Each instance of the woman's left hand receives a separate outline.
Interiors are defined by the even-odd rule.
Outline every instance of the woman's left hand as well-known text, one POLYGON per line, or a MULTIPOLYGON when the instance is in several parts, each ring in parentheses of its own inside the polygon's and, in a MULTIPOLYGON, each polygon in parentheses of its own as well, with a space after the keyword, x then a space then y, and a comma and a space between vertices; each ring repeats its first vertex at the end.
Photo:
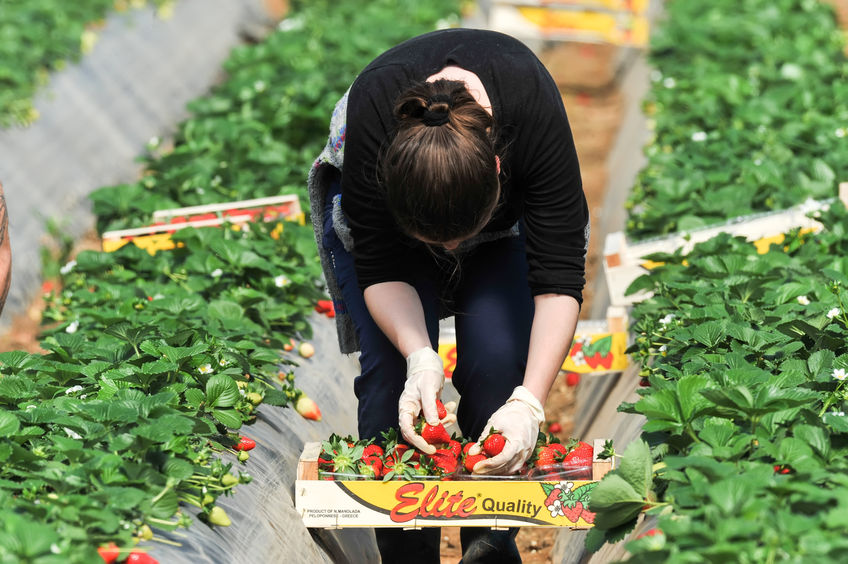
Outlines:
POLYGON ((508 475, 516 473, 529 457, 536 443, 540 427, 544 419, 543 407, 537 398, 525 387, 517 386, 505 404, 490 417, 477 443, 468 450, 470 455, 479 454, 482 442, 488 435, 491 429, 500 432, 506 439, 505 445, 501 453, 493 457, 479 462, 474 467, 474 474, 508 475))

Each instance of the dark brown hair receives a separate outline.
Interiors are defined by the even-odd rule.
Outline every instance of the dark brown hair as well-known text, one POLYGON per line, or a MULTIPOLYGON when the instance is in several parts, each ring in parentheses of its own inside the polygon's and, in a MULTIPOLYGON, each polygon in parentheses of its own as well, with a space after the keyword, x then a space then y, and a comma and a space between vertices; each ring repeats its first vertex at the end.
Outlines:
POLYGON ((417 84, 400 94, 393 112, 398 123, 396 135, 381 155, 380 176, 388 207, 401 230, 411 236, 417 236, 435 242, 446 242, 471 236, 481 229, 490 218, 497 204, 500 191, 496 163, 495 132, 492 116, 475 100, 463 82, 442 80, 417 84))

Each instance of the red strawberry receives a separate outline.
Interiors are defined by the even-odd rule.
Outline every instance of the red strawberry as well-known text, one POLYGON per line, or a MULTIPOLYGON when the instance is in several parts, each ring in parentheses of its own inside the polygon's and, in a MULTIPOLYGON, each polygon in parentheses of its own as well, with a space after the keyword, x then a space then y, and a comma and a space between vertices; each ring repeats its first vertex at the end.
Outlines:
POLYGON ((151 556, 145 552, 134 550, 130 554, 126 561, 127 564, 158 564, 158 561, 151 556))
POLYGON ((333 305, 332 301, 328 300, 318 300, 314 310, 319 313, 325 313, 333 310, 333 305))
POLYGON ((587 443, 580 441, 577 446, 566 455, 563 461, 564 465, 579 467, 587 466, 591 466, 594 456, 594 450, 592 446, 587 443))
POLYGON ((545 507, 552 505, 559 497, 561 493, 561 488, 554 488, 551 492, 546 499, 544 503, 545 507))
POLYGON ((553 466, 558 462, 562 460, 562 452, 552 444, 541 449, 536 464, 539 467, 553 466))
POLYGON ((363 451, 362 458, 363 460, 372 456, 377 456, 379 457, 384 455, 384 450, 378 444, 372 444, 365 447, 363 451))
POLYGON ((585 361, 594 371, 601 362, 601 355, 599 352, 595 352, 592 356, 585 355, 584 358, 585 361))
POLYGON ((472 442, 468 442, 463 446, 462 450, 462 454, 467 455, 470 448, 476 444, 477 443, 472 442))
POLYGON ((482 454, 475 455, 468 455, 465 459, 464 465, 467 472, 472 472, 477 463, 483 460, 486 460, 486 456, 482 454))
POLYGON ((358 465, 360 474, 373 478, 381 477, 383 473, 383 464, 381 460, 378 456, 369 456, 362 459, 358 465))
POLYGON ((455 458, 459 458, 463 452, 462 445, 457 441, 452 439, 449 442, 447 447, 455 458))
POLYGON ((664 533, 659 529, 657 528, 653 528, 637 536, 636 538, 639 539, 646 537, 650 537, 660 535, 664 533))
POLYGON ((554 434, 559 433, 562 431, 562 427, 560 423, 558 422, 552 422, 548 427, 548 432, 554 434))
POLYGON ((490 434, 483 442, 483 450, 489 457, 493 457, 501 453, 505 445, 506 438, 500 433, 495 432, 490 434))
POLYGON ((583 511, 583 507, 582 503, 578 501, 574 505, 570 507, 566 505, 562 506, 564 516, 568 520, 573 523, 577 522, 580 516, 583 511))
POLYGON ((774 465, 774 472, 776 473, 783 474, 787 474, 791 472, 790 468, 784 465, 774 465))
POLYGON ((120 550, 115 543, 109 543, 108 545, 102 546, 97 549, 98 553, 103 559, 106 564, 110 564, 115 563, 120 554, 120 550))
POLYGON ((237 451, 248 451, 253 449, 256 445, 255 441, 245 436, 241 436, 237 445, 233 448, 237 451))
POLYGON ((436 402, 437 411, 437 415, 440 420, 445 418, 447 415, 447 411, 443 403, 440 399, 437 399, 436 402))
POLYGON ((443 474, 448 474, 456 471, 458 464, 458 460, 448 452, 444 451, 438 451, 430 456, 435 464, 435 468, 443 474))
POLYGON ((580 379, 580 374, 575 372, 568 372, 565 377, 566 385, 570 387, 578 386, 580 379))
POLYGON ((419 432, 422 438, 429 444, 433 445, 446 444, 450 442, 451 438, 447 432, 443 424, 440 423, 434 426, 422 421, 419 432))

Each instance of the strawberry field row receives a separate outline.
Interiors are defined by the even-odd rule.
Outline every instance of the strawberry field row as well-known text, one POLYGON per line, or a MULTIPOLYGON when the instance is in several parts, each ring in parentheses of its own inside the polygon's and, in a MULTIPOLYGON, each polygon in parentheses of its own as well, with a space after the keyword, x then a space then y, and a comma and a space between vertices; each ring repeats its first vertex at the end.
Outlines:
MULTIPOLYGON (((76 0, 72 2, 61 0, 28 0, 24 2, 14 1, 4 2, 0 11, 0 37, 2 41, 0 59, 0 128, 16 124, 27 124, 37 119, 37 112, 32 106, 32 99, 36 92, 46 81, 50 73, 62 69, 68 62, 78 60, 92 45, 96 37, 91 28, 113 10, 125 10, 130 7, 141 8, 148 4, 148 0, 76 0)), ((161 9, 176 0, 152 0, 161 9)))
POLYGON ((807 198, 823 198, 834 194, 838 174, 848 170, 848 64, 841 51, 844 39, 835 22, 832 6, 813 0, 722 0, 710 3, 670 2, 665 8, 667 14, 653 34, 650 55, 654 68, 646 112, 653 120, 656 142, 647 148, 648 163, 641 172, 628 200, 629 216, 626 229, 630 237, 640 238, 693 229, 734 217, 796 205, 807 198))
MULTIPOLYGON (((623 453, 620 467, 597 486, 589 507, 598 514, 587 541, 590 548, 625 537, 645 511, 658 522, 655 530, 627 544, 633 562, 838 562, 844 560, 846 516, 848 512, 848 284, 848 210, 836 202, 816 218, 825 226, 820 233, 793 231, 763 255, 746 240, 726 234, 698 244, 689 252, 656 253, 648 258, 662 264, 634 282, 630 289, 652 291, 654 296, 633 306, 631 353, 641 365, 640 399, 619 409, 647 417, 642 438, 623 453)), ((735 126, 760 115, 763 140, 791 134, 796 143, 772 154, 779 146, 767 143, 746 151, 774 178, 762 184, 774 198, 792 205, 812 192, 798 189, 804 165, 821 171, 813 195, 833 196, 836 171, 843 176, 848 153, 833 135, 837 116, 845 126, 845 97, 816 90, 844 88, 835 77, 844 76, 845 62, 828 13, 816 2, 750 2, 713 4, 695 18, 684 3, 672 3, 654 55, 658 76, 673 77, 656 106, 657 144, 648 149, 653 158, 633 198, 643 210, 659 210, 664 196, 645 190, 645 182, 678 187, 690 201, 722 202, 730 211, 750 210, 746 205, 731 204, 723 194, 700 195, 692 183, 708 177, 748 198, 754 194, 731 181, 750 170, 747 159, 728 159, 718 148, 728 137, 757 132, 735 126), (753 50, 772 62, 766 67, 781 72, 779 115, 751 108, 776 104, 773 93, 757 99, 737 95, 752 88, 753 67, 721 88, 708 79, 710 68, 744 68, 753 50), (687 136, 689 130, 670 127, 698 113, 710 117, 702 103, 723 114, 711 136, 716 145, 687 143, 686 184, 671 166, 679 153, 662 150, 687 136), (786 17, 791 23, 791 39, 765 29, 786 17), (729 38, 741 35, 754 42, 730 48, 729 38), (689 53, 689 72, 672 52, 689 53), (814 61, 829 78, 812 77, 814 61), (786 53, 787 44, 797 46, 797 61, 786 53), (757 6, 744 19, 731 15, 757 6), (698 100, 692 97, 701 87, 709 93, 698 100), (818 18, 801 24, 793 16, 818 18)))
MULTIPOLYGON (((302 393, 294 387, 291 363, 281 354, 291 337, 309 337, 308 316, 323 290, 311 229, 288 222, 280 233, 275 224, 251 224, 249 229, 183 229, 173 236, 179 248, 152 256, 130 244, 112 253, 84 251, 61 269, 60 285, 45 296, 43 355, 14 351, 0 354, 0 501, 0 561, 95 562, 98 546, 115 541, 124 559, 137 541, 151 539, 154 530, 189 526, 194 514, 213 526, 230 523, 214 501, 251 477, 239 468, 249 455, 235 456, 243 426, 253 422, 258 404, 285 406, 302 393)), ((134 184, 103 188, 93 195, 100 229, 150 224, 153 210, 287 193, 305 194, 306 172, 325 141, 331 107, 367 60, 396 42, 432 28, 437 20, 456 10, 455 1, 379 1, 335 3, 324 1, 299 3, 290 17, 264 42, 235 50, 226 65, 227 79, 209 95, 192 103, 193 117, 180 124, 170 150, 151 142, 144 178, 134 184)))

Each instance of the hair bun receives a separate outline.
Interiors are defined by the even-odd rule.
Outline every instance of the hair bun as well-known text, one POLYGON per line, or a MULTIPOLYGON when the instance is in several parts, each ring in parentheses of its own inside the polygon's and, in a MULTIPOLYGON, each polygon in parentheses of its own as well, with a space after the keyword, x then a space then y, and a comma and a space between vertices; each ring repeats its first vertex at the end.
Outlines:
POLYGON ((426 102, 427 106, 421 117, 422 124, 429 126, 439 126, 448 122, 450 118, 451 98, 448 94, 438 93, 427 98, 426 102))

